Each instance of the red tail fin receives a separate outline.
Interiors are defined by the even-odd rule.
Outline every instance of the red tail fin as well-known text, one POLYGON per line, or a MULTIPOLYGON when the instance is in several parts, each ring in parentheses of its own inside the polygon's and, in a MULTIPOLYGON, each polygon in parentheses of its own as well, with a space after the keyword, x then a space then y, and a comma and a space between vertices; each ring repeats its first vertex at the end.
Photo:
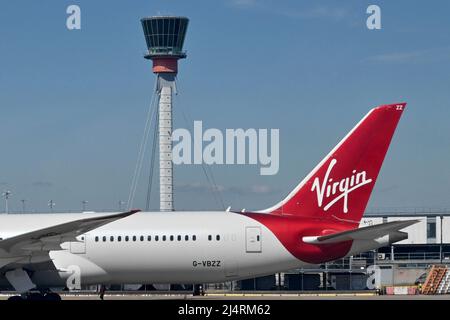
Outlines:
POLYGON ((283 201, 273 207, 263 211, 268 213, 293 215, 306 217, 331 218, 350 222, 359 223, 365 209, 398 122, 407 103, 400 103, 380 106, 371 110, 347 135, 283 201))

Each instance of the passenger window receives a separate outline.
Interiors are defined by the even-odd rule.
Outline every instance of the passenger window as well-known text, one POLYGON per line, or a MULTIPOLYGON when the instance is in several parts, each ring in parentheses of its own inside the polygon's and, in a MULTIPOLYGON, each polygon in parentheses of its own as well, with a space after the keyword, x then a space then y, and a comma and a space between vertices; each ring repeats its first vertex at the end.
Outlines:
POLYGON ((166 241, 166 237, 165 234, 162 238, 163 241, 166 241))
POLYGON ((216 238, 217 241, 220 241, 220 235, 217 235, 216 238))
POLYGON ((259 243, 260 239, 260 236, 258 234, 257 236, 257 240, 259 243))
POLYGON ((119 241, 117 242, 121 242, 122 238, 121 236, 118 236, 117 240, 119 241))
POLYGON ((133 236, 133 241, 136 241, 137 238, 135 237, 137 236, 133 236))
POLYGON ((185 241, 188 241, 189 240, 189 236, 187 235, 185 235, 185 241))
POLYGON ((110 236, 110 241, 113 242, 114 241, 114 237, 112 236, 110 236))
MULTIPOLYGON (((97 235, 95 238, 95 242, 98 242, 99 241, 99 237, 97 235)), ((0 239, 1 241, 1 237, 0 239)))
POLYGON ((212 236, 210 235, 208 235, 208 240, 211 241, 212 240, 212 236))
POLYGON ((103 236, 102 240, 104 241, 102 242, 106 242, 106 236, 103 236))
POLYGON ((144 236, 140 236, 140 240, 141 242, 144 241, 144 236))
POLYGON ((178 235, 177 238, 178 241, 181 241, 181 235, 178 235))
POLYGON ((151 236, 150 235, 147 237, 147 241, 151 241, 151 236))
POLYGON ((196 235, 193 235, 192 238, 193 241, 196 241, 196 235))
POLYGON ((155 236, 155 241, 159 241, 159 236, 155 236))
POLYGON ((125 241, 128 242, 129 240, 129 236, 125 236, 125 241))
POLYGON ((170 241, 173 241, 174 240, 174 236, 172 234, 170 237, 170 241))

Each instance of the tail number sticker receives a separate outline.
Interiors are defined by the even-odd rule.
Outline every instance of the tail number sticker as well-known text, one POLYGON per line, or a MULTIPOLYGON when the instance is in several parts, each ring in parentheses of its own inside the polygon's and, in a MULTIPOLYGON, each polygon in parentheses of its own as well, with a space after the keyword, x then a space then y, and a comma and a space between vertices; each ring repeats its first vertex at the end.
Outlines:
POLYGON ((194 266, 192 267, 221 267, 221 261, 219 260, 204 260, 200 261, 193 261, 192 265, 194 266))

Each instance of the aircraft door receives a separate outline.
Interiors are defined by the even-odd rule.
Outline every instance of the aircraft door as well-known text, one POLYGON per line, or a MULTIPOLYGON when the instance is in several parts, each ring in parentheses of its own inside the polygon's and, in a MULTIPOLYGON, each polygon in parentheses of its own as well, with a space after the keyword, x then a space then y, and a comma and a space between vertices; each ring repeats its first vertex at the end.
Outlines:
POLYGON ((262 251, 262 245, 261 228, 259 227, 247 227, 246 230, 246 252, 249 253, 261 253, 262 251))

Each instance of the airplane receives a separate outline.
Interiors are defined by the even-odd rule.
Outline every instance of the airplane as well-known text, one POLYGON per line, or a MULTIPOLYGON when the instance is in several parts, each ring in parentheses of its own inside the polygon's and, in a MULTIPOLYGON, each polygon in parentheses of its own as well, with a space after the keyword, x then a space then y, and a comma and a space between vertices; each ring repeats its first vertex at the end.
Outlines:
POLYGON ((158 212, 142 212, 135 210, 120 213, 36 214, 0 214, 0 286, 11 286, 19 294, 9 299, 38 299, 59 300, 60 296, 50 289, 68 287, 69 283, 81 285, 140 284, 201 284, 226 282, 268 275, 314 264, 320 264, 382 247, 407 238, 408 234, 401 230, 417 222, 416 220, 398 221, 362 227, 360 223, 393 135, 407 103, 395 103, 374 108, 353 128, 293 190, 285 199, 270 208, 258 211, 158 212))

